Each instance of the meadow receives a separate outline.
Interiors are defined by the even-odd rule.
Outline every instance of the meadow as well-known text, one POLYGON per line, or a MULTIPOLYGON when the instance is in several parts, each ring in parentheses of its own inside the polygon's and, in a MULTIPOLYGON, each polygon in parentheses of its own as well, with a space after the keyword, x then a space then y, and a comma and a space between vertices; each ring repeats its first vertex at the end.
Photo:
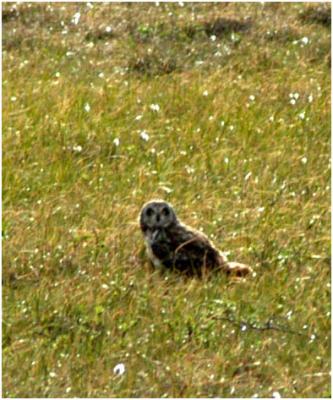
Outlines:
POLYGON ((331 82, 330 73, 331 20, 329 3, 160 3, 3 3, 2 144, 3 148, 2 249, 2 392, 8 397, 330 397, 331 320, 330 151, 331 82), (217 275, 202 279, 189 279, 170 273, 163 275, 149 268, 137 219, 142 204, 152 198, 162 198, 172 203, 184 222, 205 232, 231 259, 252 265, 255 274, 240 281, 217 275))

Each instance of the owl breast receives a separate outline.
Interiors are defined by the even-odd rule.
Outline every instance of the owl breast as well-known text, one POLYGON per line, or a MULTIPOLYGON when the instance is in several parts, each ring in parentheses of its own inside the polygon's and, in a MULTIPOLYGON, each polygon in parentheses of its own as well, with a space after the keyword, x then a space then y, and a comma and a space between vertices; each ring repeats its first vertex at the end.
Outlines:
POLYGON ((162 262, 159 258, 154 255, 150 242, 148 239, 145 239, 145 243, 147 251, 147 254, 149 258, 153 264, 155 268, 161 269, 163 268, 163 264, 162 262))

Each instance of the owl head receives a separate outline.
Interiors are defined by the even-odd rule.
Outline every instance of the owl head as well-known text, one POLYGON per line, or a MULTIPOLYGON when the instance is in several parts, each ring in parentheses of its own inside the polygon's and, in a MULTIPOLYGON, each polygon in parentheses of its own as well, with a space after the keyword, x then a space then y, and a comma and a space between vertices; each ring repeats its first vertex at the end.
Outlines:
POLYGON ((155 229, 168 228, 174 224, 178 222, 175 212, 170 204, 162 200, 153 200, 148 202, 142 207, 139 218, 140 226, 142 231, 144 232, 148 229, 154 230, 155 229))

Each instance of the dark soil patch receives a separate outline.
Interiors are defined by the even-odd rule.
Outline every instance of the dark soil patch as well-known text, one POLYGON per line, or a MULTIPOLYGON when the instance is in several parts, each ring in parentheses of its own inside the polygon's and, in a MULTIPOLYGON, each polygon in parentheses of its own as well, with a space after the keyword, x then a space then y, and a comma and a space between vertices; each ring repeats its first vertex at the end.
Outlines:
POLYGON ((316 23, 324 26, 330 28, 331 26, 331 6, 326 4, 325 5, 321 5, 317 7, 310 7, 308 8, 300 14, 300 18, 303 22, 310 23, 316 23))
POLYGON ((208 36, 214 35, 218 37, 221 37, 228 34, 233 32, 235 33, 239 32, 243 32, 249 30, 252 24, 251 21, 241 21, 233 19, 219 18, 212 22, 205 22, 204 27, 205 31, 208 36))

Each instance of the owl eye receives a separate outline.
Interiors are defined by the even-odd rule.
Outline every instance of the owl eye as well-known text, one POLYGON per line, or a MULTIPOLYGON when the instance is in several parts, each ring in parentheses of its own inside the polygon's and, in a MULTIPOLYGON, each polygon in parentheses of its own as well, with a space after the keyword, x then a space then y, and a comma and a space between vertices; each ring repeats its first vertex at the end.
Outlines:
POLYGON ((170 214, 170 210, 168 208, 164 207, 162 210, 162 214, 166 215, 164 216, 169 216, 170 214))
POLYGON ((153 209, 149 208, 148 208, 146 212, 146 213, 148 217, 152 216, 154 212, 153 209))

